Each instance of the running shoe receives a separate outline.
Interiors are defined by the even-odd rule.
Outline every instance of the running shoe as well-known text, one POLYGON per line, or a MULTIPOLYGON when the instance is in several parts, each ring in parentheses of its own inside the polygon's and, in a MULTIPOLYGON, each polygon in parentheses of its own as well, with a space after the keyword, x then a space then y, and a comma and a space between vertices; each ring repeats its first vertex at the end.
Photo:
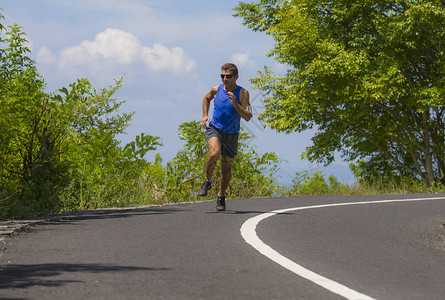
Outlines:
POLYGON ((222 196, 218 195, 217 200, 217 202, 216 207, 217 211, 224 211, 226 210, 225 197, 226 196, 222 196))
POLYGON ((206 196, 208 191, 209 190, 210 190, 212 186, 212 182, 210 181, 205 180, 201 186, 198 191, 198 195, 201 196, 206 196))

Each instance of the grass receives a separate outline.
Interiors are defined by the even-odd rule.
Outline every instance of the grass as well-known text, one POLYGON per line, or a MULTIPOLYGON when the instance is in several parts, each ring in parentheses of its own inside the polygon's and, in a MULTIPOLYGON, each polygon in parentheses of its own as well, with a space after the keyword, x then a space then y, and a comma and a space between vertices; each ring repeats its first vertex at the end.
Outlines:
MULTIPOLYGON (((380 180, 370 184, 357 181, 350 185, 339 182, 335 177, 329 176, 327 181, 321 172, 316 172, 309 177, 307 173, 297 174, 292 186, 273 186, 273 197, 286 196, 327 195, 359 195, 392 194, 433 193, 440 193, 445 192, 445 187, 441 184, 428 187, 421 180, 380 180)), ((170 194, 153 184, 143 184, 139 182, 131 186, 106 185, 100 186, 100 191, 84 191, 84 199, 80 204, 79 199, 69 198, 61 199, 60 206, 54 213, 58 213, 78 210, 142 205, 156 205, 160 204, 208 200, 208 197, 200 198, 195 195, 195 189, 186 184, 181 186, 182 192, 170 194)), ((258 194, 262 187, 247 188, 238 181, 233 179, 232 186, 229 190, 229 198, 271 197, 271 188, 266 190, 266 194, 262 195, 258 194)), ((7 216, 7 207, 3 196, 0 200, 0 220, 28 217, 26 216, 7 216)), ((71 196, 77 193, 72 189, 71 196)))

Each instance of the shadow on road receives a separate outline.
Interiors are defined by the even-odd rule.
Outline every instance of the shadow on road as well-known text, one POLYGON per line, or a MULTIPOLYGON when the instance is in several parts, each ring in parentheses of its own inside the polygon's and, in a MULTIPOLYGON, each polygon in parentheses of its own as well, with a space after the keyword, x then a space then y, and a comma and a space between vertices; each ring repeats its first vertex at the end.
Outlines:
POLYGON ((100 210, 82 211, 72 212, 53 217, 50 221, 57 223, 59 221, 84 220, 107 219, 111 219, 128 218, 136 216, 151 216, 171 214, 179 212, 186 211, 186 209, 176 207, 166 208, 168 207, 152 208, 141 208, 119 209, 110 209, 100 210))
MULTIPOLYGON (((244 211, 230 210, 225 210, 227 211, 220 212, 216 211, 212 212, 207 212, 207 214, 230 214, 243 215, 247 215, 252 214, 257 215, 265 213, 267 213, 270 211, 258 211, 248 210, 244 211)), ((293 213, 291 213, 277 213, 277 215, 289 215, 293 213)))
POLYGON ((0 289, 21 288, 26 288, 34 286, 57 287, 70 283, 81 282, 81 281, 50 279, 65 273, 72 273, 76 272, 83 273, 125 272, 150 271, 167 271, 171 269, 167 268, 152 268, 123 266, 117 266, 98 264, 70 264, 59 263, 55 264, 46 264, 24 265, 7 265, 0 269, 0 289))

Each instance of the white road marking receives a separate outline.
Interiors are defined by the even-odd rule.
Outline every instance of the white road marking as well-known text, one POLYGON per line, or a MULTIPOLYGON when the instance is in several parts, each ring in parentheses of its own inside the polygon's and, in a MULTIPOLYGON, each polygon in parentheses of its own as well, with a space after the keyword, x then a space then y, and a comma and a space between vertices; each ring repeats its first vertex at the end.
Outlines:
POLYGON ((343 285, 313 272, 303 267, 283 256, 266 244, 260 240, 256 233, 256 227, 261 221, 267 218, 281 213, 285 213, 293 211, 328 207, 358 205, 403 202, 441 200, 445 200, 445 197, 436 197, 434 198, 400 199, 389 200, 371 201, 344 203, 340 203, 299 207, 277 210, 259 215, 249 219, 243 224, 240 230, 241 234, 248 244, 249 244, 262 254, 292 272, 326 289, 347 299, 364 300, 370 300, 375 298, 373 298, 358 292, 343 285))

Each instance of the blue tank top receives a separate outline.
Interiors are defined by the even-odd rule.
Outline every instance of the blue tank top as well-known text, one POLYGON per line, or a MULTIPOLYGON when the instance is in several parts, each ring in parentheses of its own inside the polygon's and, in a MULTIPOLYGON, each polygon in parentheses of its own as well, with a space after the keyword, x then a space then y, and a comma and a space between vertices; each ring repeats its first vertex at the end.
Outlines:
MULTIPOLYGON (((214 99, 214 105, 213 116, 210 125, 212 125, 221 131, 227 133, 236 133, 240 131, 240 116, 233 106, 230 100, 228 93, 224 90, 224 86, 222 83, 218 88, 218 90, 214 99)), ((236 101, 240 104, 240 99, 239 95, 242 87, 238 86, 233 92, 236 97, 236 101)))

